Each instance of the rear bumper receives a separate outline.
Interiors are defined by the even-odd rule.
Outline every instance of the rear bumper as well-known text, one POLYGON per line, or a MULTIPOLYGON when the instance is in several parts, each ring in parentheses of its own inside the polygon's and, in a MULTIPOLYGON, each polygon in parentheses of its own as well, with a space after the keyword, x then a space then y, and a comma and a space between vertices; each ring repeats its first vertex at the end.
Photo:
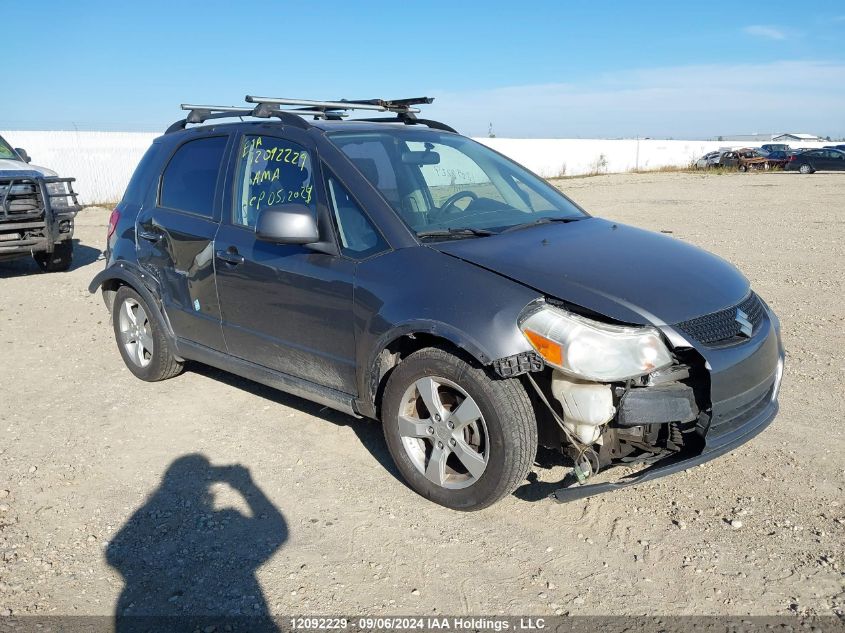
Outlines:
POLYGON ((745 345, 721 349, 700 350, 705 358, 710 371, 712 406, 707 426, 700 429, 705 441, 700 453, 669 456, 645 469, 614 482, 575 485, 557 490, 551 497, 559 502, 567 502, 645 482, 691 468, 716 458, 747 442, 767 427, 779 412, 778 398, 784 367, 784 355, 777 317, 767 308, 765 319, 758 333, 745 345))

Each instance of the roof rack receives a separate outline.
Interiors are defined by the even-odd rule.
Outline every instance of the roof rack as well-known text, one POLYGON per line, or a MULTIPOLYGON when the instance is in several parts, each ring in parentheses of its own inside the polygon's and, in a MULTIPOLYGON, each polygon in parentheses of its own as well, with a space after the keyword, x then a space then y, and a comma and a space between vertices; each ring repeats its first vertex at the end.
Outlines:
POLYGON ((303 106, 327 113, 332 112, 351 110, 367 110, 385 112, 393 112, 399 114, 411 114, 420 112, 419 108, 412 108, 413 105, 432 103, 434 99, 429 97, 411 98, 395 100, 385 100, 379 99, 359 100, 320 101, 284 98, 272 98, 247 95, 245 99, 248 103, 265 104, 280 106, 303 106))
POLYGON ((435 129, 456 132, 453 128, 439 122, 426 119, 419 119, 414 115, 421 111, 413 106, 432 103, 435 98, 423 97, 388 100, 378 99, 358 100, 321 101, 285 98, 275 98, 246 95, 245 102, 256 105, 252 108, 232 106, 221 106, 181 104, 181 109, 190 112, 187 116, 168 127, 165 134, 185 129, 188 124, 198 124, 212 119, 250 116, 261 118, 278 117, 282 122, 304 129, 312 126, 301 117, 311 117, 315 119, 340 120, 349 116, 349 111, 363 111, 393 113, 396 118, 376 118, 354 119, 358 121, 413 124, 421 124, 435 129))

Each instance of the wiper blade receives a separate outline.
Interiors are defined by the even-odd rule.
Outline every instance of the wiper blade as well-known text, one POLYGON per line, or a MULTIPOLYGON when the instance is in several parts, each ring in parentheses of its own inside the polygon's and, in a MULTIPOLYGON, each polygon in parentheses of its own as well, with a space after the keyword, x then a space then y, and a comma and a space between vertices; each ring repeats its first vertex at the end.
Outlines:
POLYGON ((467 227, 449 228, 417 232, 417 238, 440 237, 460 237, 464 236, 473 237, 484 237, 496 234, 490 230, 467 227))
POLYGON ((568 217, 547 217, 536 220, 515 225, 502 230, 501 233, 528 228, 534 226, 551 223, 568 223, 578 221, 584 219, 581 217, 575 217, 572 216, 568 217))

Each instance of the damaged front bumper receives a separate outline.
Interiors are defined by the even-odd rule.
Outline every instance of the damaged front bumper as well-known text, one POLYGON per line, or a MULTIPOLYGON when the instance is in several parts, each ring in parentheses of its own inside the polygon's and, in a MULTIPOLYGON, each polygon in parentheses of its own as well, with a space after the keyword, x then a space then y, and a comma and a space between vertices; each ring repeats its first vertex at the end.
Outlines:
MULTIPOLYGON (((717 347, 695 346, 695 350, 703 357, 709 378, 711 407, 698 416, 698 434, 704 439, 698 452, 683 451, 669 455, 652 462, 644 469, 615 481, 591 484, 587 481, 560 488, 550 496, 558 502, 568 502, 642 483, 688 469, 721 456, 753 438, 770 424, 778 412, 778 396, 784 368, 784 355, 777 318, 771 311, 766 310, 765 318, 753 338, 740 345, 717 347)), ((621 400, 618 422, 622 427, 646 423, 657 418, 678 419, 684 412, 693 411, 695 404, 684 389, 657 387, 633 391, 629 401, 621 400)))
POLYGON ((572 501, 642 483, 694 467, 723 455, 750 440, 766 428, 775 417, 779 409, 777 401, 774 397, 760 412, 748 419, 738 432, 727 440, 713 445, 706 444, 702 452, 692 456, 671 456, 653 464, 648 468, 618 481, 593 484, 576 484, 556 490, 551 496, 555 500, 562 503, 572 501))

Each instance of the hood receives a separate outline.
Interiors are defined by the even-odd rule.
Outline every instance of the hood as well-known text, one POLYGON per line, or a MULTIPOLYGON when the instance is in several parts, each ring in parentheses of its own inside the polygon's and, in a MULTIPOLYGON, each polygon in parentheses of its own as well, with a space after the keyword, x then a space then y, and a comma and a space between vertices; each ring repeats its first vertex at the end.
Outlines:
POLYGON ((489 237, 449 241, 430 245, 435 249, 510 278, 551 297, 583 307, 619 321, 636 324, 674 324, 736 305, 749 292, 749 281, 725 260, 674 238, 597 218, 588 218, 567 224, 545 224, 489 237))
POLYGON ((52 177, 57 175, 55 172, 46 168, 16 160, 8 159, 0 159, 0 177, 4 177, 6 172, 35 172, 43 176, 52 177))

